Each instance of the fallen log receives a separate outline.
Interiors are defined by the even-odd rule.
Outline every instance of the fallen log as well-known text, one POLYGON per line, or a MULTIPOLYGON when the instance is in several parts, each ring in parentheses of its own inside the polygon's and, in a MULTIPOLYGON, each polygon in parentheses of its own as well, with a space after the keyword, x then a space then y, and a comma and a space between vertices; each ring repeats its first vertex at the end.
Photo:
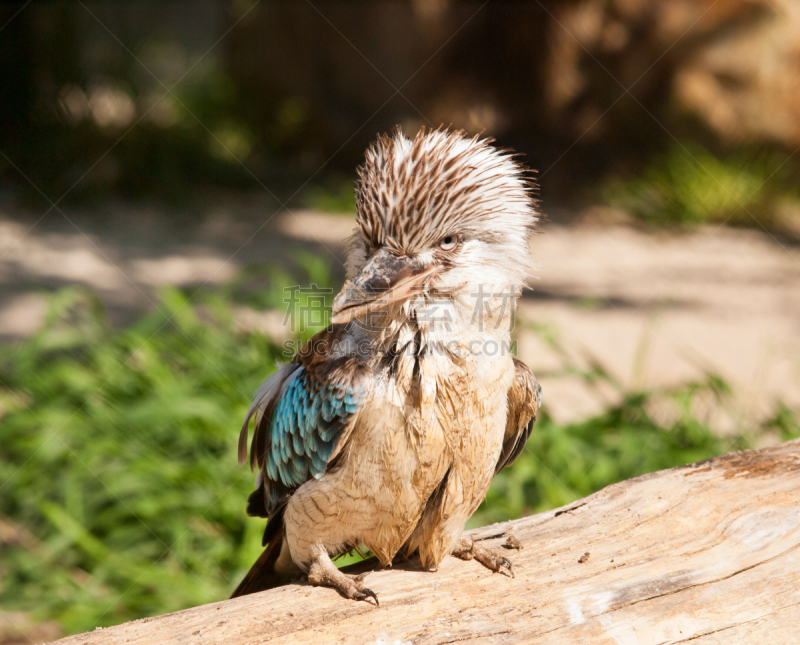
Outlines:
POLYGON ((477 563, 446 558, 438 573, 425 572, 413 561, 368 575, 369 586, 379 594, 380 606, 344 600, 334 590, 298 584, 62 639, 60 645, 191 643, 438 643, 582 643, 623 645, 691 642, 695 645, 800 643, 800 440, 761 450, 741 452, 620 482, 560 509, 470 532, 486 546, 501 547, 512 533, 524 548, 507 552, 515 567, 515 579, 492 573, 477 563))

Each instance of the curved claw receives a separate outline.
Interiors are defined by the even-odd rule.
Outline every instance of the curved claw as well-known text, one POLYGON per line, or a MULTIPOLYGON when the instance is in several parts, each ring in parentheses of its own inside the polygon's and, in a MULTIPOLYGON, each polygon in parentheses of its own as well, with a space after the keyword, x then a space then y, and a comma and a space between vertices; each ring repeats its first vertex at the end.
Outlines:
POLYGON ((509 560, 504 557, 498 557, 495 562, 497 567, 496 571, 500 572, 506 569, 510 575, 513 579, 515 576, 513 571, 512 564, 509 560))
POLYGON ((362 588, 356 598, 358 600, 362 600, 367 601, 367 599, 371 597, 375 602, 376 606, 379 606, 379 601, 377 595, 373 591, 368 588, 362 588))
POLYGON ((464 560, 470 560, 475 559, 493 572, 502 572, 512 578, 515 577, 511 561, 494 551, 475 543, 474 538, 470 537, 469 543, 464 537, 460 540, 457 546, 452 553, 454 556, 464 560))
POLYGON ((312 561, 308 574, 308 580, 311 584, 330 587, 336 590, 345 598, 356 600, 367 600, 371 597, 375 602, 376 606, 380 606, 377 596, 371 589, 363 587, 363 580, 370 571, 365 572, 356 576, 346 574, 340 571, 331 560, 327 553, 321 551, 312 561))

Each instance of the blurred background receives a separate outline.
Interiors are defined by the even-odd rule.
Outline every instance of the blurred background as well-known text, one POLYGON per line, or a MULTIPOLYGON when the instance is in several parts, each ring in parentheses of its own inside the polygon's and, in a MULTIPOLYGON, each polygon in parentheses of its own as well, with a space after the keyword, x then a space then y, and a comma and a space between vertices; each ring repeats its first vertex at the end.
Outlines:
POLYGON ((263 522, 244 517, 253 475, 236 465, 235 440, 252 391, 300 341, 324 326, 330 301, 343 282, 343 240, 353 228, 355 170, 370 139, 399 125, 408 134, 443 124, 488 136, 519 151, 538 174, 543 222, 530 250, 541 268, 517 310, 517 353, 535 370, 544 390, 544 411, 519 462, 498 477, 471 527, 563 505, 615 481, 737 449, 762 446, 800 436, 800 153, 800 3, 795 0, 288 1, 262 0, 90 1, 0 2, 0 493, 0 644, 34 642, 225 598, 259 553, 263 522))

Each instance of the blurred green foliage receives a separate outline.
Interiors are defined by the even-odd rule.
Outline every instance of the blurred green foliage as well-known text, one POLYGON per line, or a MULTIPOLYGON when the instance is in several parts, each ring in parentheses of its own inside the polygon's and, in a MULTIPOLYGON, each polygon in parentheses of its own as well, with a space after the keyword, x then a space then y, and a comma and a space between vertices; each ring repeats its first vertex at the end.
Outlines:
POLYGON ((793 225, 785 220, 800 204, 800 194, 796 186, 797 167, 783 155, 775 155, 765 151, 744 149, 727 156, 718 156, 696 144, 685 146, 675 144, 664 154, 656 158, 639 177, 625 180, 618 179, 609 181, 603 189, 603 198, 649 224, 664 225, 726 223, 732 225, 759 227, 780 231, 793 225))
POLYGON ((22 526, 30 537, 0 551, 3 580, 0 602, 4 607, 35 608, 38 617, 55 617, 69 633, 224 598, 232 583, 232 573, 243 568, 256 556, 259 527, 246 521, 241 506, 252 484, 249 470, 237 467, 235 449, 236 420, 247 410, 248 394, 280 358, 278 348, 259 334, 232 334, 229 311, 206 302, 212 321, 202 320, 181 293, 164 292, 162 311, 119 333, 109 329, 93 297, 72 290, 57 297, 48 327, 15 349, 4 348, 2 357, 3 411, 0 457, 0 521, 22 526))
MULTIPOLYGON (((97 299, 87 291, 67 290, 54 297, 46 326, 28 341, 0 348, 0 408, 2 435, 0 446, 0 605, 7 609, 31 611, 37 619, 57 619, 66 632, 76 632, 225 598, 258 555, 264 521, 245 518, 245 501, 253 483, 249 469, 237 465, 235 440, 252 391, 286 357, 282 347, 260 334, 236 329, 231 303, 247 302, 258 307, 279 307, 291 278, 279 274, 266 290, 249 292, 243 285, 271 271, 251 269, 237 285, 192 299, 185 293, 169 289, 161 294, 161 308, 125 330, 112 330, 97 299)), ((724 385, 714 379, 667 394, 680 412, 671 423, 658 422, 648 410, 656 393, 627 393, 619 405, 588 421, 561 427, 543 411, 523 456, 496 480, 471 525, 510 518, 564 504, 618 480, 660 468, 682 464, 748 445, 743 437, 720 439, 692 413, 694 399, 702 395, 725 396, 724 385)), ((797 419, 788 410, 780 410, 774 422, 783 439, 798 435, 797 419)), ((311 257, 302 260, 307 278, 327 285, 322 263, 311 257)), ((314 303, 303 294, 291 300, 294 317, 314 303)), ((583 375, 588 379, 608 378, 594 368, 583 375)), ((317 330, 304 329, 303 338, 317 330)))
POLYGON ((331 213, 356 213, 356 203, 353 183, 352 179, 342 179, 337 182, 328 182, 333 187, 327 187, 320 185, 313 186, 307 190, 304 196, 304 202, 311 208, 331 213))

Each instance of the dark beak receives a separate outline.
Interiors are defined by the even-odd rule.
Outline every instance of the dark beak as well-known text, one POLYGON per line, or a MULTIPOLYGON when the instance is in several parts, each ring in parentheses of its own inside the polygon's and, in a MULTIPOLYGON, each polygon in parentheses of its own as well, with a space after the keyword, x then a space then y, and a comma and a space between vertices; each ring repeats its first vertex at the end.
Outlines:
POLYGON ((441 266, 424 267, 416 258, 395 255, 381 248, 352 280, 348 280, 334 300, 332 308, 333 315, 331 322, 335 324, 346 323, 368 312, 387 306, 391 303, 401 301, 412 295, 426 279, 441 270, 441 266))

